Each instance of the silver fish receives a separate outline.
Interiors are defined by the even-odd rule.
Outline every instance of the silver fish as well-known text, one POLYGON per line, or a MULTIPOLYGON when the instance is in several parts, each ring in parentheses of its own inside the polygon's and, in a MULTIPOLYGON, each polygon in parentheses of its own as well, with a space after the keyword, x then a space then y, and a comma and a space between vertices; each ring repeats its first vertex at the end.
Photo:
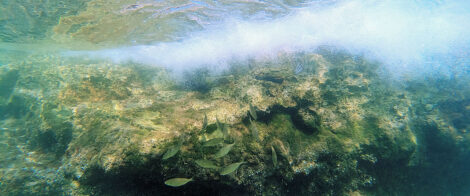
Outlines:
POLYGON ((214 138, 210 140, 209 140, 203 144, 204 147, 208 147, 215 146, 223 142, 224 140, 224 138, 214 138))
POLYGON ((204 113, 203 125, 202 129, 205 130, 207 127, 208 121, 206 113, 204 113))
POLYGON ((229 144, 220 149, 220 150, 216 153, 214 158, 220 158, 228 154, 232 148, 235 144, 234 142, 233 144, 229 144))
POLYGON ((176 187, 182 186, 192 181, 192 178, 174 178, 167 180, 164 182, 167 186, 176 187))
POLYGON ((259 134, 259 132, 256 126, 255 122, 250 119, 250 129, 253 137, 258 141, 260 141, 259 134))
POLYGON ((222 175, 227 175, 232 173, 237 170, 240 166, 241 164, 246 163, 242 161, 242 162, 233 163, 223 168, 220 173, 222 175))
POLYGON ((272 160, 273 162, 274 167, 277 167, 278 163, 277 156, 276 152, 273 146, 271 145, 272 160))
POLYGON ((219 169, 220 167, 216 165, 215 164, 215 163, 209 160, 200 159, 195 161, 197 165, 199 165, 201 167, 211 169, 219 169))
POLYGON ((223 127, 222 123, 220 122, 217 116, 216 115, 216 120, 217 128, 221 131, 222 131, 223 127))
POLYGON ((302 64, 298 63, 300 64, 296 64, 298 65, 295 67, 294 73, 295 75, 300 74, 303 70, 304 69, 302 64))
POLYGON ((166 160, 172 157, 177 154, 180 149, 180 145, 175 145, 171 147, 170 147, 163 156, 163 158, 161 159, 166 160))
POLYGON ((249 113, 254 120, 257 120, 257 116, 256 111, 252 104, 250 102, 249 107, 249 113))

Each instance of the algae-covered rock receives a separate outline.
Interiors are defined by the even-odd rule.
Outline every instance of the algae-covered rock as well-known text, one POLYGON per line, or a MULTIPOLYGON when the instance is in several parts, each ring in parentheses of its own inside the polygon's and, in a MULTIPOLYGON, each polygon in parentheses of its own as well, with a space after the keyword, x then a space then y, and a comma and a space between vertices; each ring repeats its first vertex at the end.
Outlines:
MULTIPOLYGON (((33 195, 37 193, 76 195, 149 195, 163 192, 193 194, 212 193, 217 194, 229 190, 242 195, 289 195, 295 192, 300 195, 395 194, 409 194, 416 190, 413 183, 421 183, 419 194, 431 193, 444 186, 435 189, 424 184, 446 184, 445 180, 451 181, 450 174, 468 180, 465 164, 469 156, 469 124, 466 120, 469 115, 469 89, 462 84, 439 84, 443 80, 424 83, 410 80, 397 87, 385 80, 377 73, 378 65, 347 54, 321 50, 314 54, 303 54, 302 69, 292 63, 291 57, 282 57, 275 66, 257 66, 215 74, 204 73, 191 79, 192 85, 184 86, 164 69, 142 65, 68 61, 58 58, 33 56, 35 64, 26 62, 0 67, 0 87, 4 93, 0 95, 0 141, 2 158, 0 165, 9 165, 9 169, 1 166, 2 183, 0 189, 19 195, 33 195), (442 180, 432 178, 432 171, 448 172, 449 176, 441 176, 442 180), (176 176, 191 176, 193 179, 180 179, 164 182, 176 176), (448 166, 439 162, 440 156, 448 160, 448 166), (441 95, 451 89, 456 96, 441 95), (20 187, 15 183, 19 180, 25 182, 20 187), (45 191, 47 183, 53 188, 45 191), (460 169, 463 173, 458 173, 453 169, 460 169)), ((463 192, 465 183, 458 183, 455 189, 463 192)))

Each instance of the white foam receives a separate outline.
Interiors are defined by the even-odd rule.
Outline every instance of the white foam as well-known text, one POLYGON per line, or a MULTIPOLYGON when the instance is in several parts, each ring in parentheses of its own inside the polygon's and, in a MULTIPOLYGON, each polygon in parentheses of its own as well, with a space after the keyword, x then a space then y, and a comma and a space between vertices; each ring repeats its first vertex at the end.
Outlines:
POLYGON ((241 21, 233 18, 210 29, 203 31, 190 33, 180 41, 160 43, 96 51, 89 53, 95 56, 110 58, 117 62, 130 61, 166 67, 177 70, 183 70, 200 66, 211 66, 222 70, 230 61, 244 60, 250 58, 262 59, 267 58, 274 58, 280 53, 298 52, 312 50, 321 45, 329 45, 344 49, 354 54, 363 54, 370 58, 382 61, 390 67, 410 70, 433 69, 442 69, 443 63, 439 60, 443 57, 462 54, 462 50, 468 49, 470 41, 470 2, 466 1, 386 0, 382 1, 364 0, 351 0, 331 3, 326 5, 314 4, 308 7, 293 10, 290 14, 281 18, 259 21, 241 21))

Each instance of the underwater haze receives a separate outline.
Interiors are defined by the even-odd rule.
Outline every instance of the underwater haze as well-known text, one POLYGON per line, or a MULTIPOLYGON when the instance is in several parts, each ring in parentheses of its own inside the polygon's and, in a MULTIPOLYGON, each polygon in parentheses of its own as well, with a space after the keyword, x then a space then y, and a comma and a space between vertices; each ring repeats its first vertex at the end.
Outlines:
POLYGON ((470 2, 462 0, 276 0, 272 1, 254 0, 75 0, 2 0, 0 4, 0 157, 0 195, 470 195, 470 2))
POLYGON ((205 20, 201 29, 188 32, 169 41, 156 41, 141 45, 136 44, 132 46, 89 52, 90 56, 111 58, 115 62, 132 61, 182 70, 197 66, 210 66, 223 69, 231 62, 245 60, 249 58, 260 59, 272 59, 282 53, 310 52, 321 46, 331 46, 355 55, 363 55, 373 60, 378 60, 393 69, 405 69, 416 74, 423 72, 446 71, 456 62, 447 58, 455 58, 458 62, 465 61, 470 40, 470 3, 462 1, 323 1, 303 2, 293 6, 283 4, 264 5, 268 2, 259 2, 263 7, 255 8, 247 2, 241 9, 261 9, 254 12, 244 13, 223 13, 231 5, 212 5, 193 2, 192 6, 208 5, 204 9, 213 9, 220 17, 215 21, 211 18, 205 20), (270 13, 264 6, 280 9, 277 13, 270 13))

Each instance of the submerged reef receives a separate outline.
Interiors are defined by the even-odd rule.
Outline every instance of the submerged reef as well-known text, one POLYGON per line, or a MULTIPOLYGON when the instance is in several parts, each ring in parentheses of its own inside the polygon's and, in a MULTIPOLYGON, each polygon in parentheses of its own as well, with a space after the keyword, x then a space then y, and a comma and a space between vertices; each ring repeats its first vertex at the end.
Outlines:
POLYGON ((32 60, 0 66, 0 155, 0 193, 11 195, 264 195, 461 195, 470 194, 470 90, 467 77, 456 80, 441 78, 405 78, 401 81, 389 80, 379 64, 341 52, 322 49, 315 53, 280 57, 276 62, 233 67, 215 75, 203 69, 185 75, 183 81, 177 80, 165 69, 143 65, 80 61, 48 56, 30 56, 32 60))

